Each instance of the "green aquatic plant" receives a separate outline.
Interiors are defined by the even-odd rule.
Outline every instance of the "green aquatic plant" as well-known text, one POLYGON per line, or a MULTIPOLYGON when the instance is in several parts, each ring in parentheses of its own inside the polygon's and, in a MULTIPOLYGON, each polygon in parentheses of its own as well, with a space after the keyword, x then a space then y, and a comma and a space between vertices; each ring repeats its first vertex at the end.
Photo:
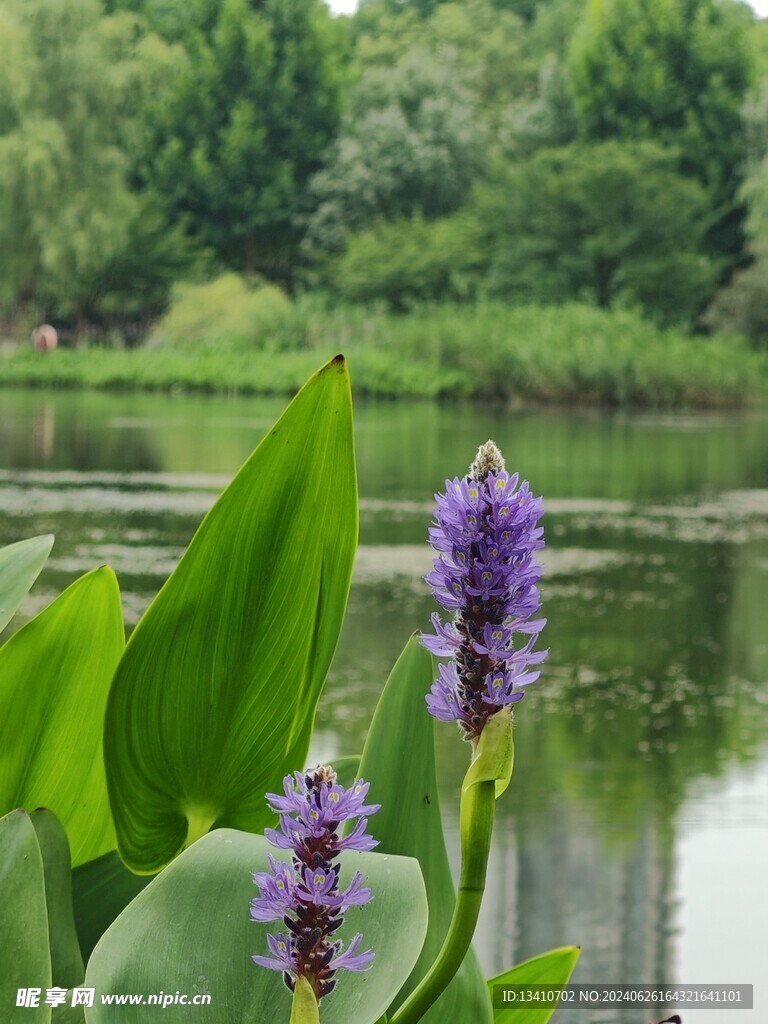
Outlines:
MULTIPOLYGON (((471 946, 483 890, 496 801, 512 774, 512 711, 544 655, 533 650, 539 632, 536 549, 541 546, 540 504, 487 446, 467 479, 450 482, 436 514, 434 592, 456 618, 429 637, 412 636, 385 685, 361 757, 340 758, 333 767, 305 767, 314 719, 344 617, 359 528, 349 379, 345 360, 338 356, 309 380, 215 504, 125 647, 116 576, 104 566, 81 578, 0 647, 0 841, 0 925, 8 955, 0 968, 2 1019, 28 1019, 95 1024, 188 1021, 191 1002, 197 1019, 223 1024, 257 1021, 299 1024, 524 1023, 519 1009, 493 1009, 489 983, 566 982, 579 954, 575 947, 554 951, 487 983, 471 946), (458 895, 449 868, 436 789, 434 717, 457 719, 473 744, 461 800, 461 868, 458 895), (450 659, 435 681, 433 653, 450 659), (366 818, 375 812, 375 840, 368 835, 366 818)), ((8 622, 44 564, 52 539, 42 536, 0 550, 0 613, 8 622)), ((549 1020, 552 1009, 536 1009, 536 1024, 549 1020)))

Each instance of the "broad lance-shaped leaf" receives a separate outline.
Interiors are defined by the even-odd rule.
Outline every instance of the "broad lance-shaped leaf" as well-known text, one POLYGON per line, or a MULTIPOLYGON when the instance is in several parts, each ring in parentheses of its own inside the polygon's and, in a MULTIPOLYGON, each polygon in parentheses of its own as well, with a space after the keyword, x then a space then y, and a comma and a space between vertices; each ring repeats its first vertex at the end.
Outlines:
MULTIPOLYGON (((522 985, 543 985, 557 987, 567 984, 573 972, 580 954, 580 947, 572 946, 556 949, 527 960, 508 971, 488 981, 488 987, 493 999, 495 986, 522 985)), ((509 1008, 498 1005, 498 1001, 494 1000, 494 1024, 547 1024, 556 1008, 509 1008)))
POLYGON ((0 812, 22 807, 30 811, 43 805, 55 813, 68 834, 74 864, 94 858, 114 847, 115 839, 109 810, 102 754, 102 729, 109 685, 125 643, 119 590, 113 571, 104 566, 80 578, 0 648, 0 812))
POLYGON ((358 533, 357 496, 349 380, 344 360, 339 356, 308 381, 205 518, 183 558, 132 634, 112 687, 106 716, 104 756, 120 852, 133 871, 152 873, 214 825, 259 830, 272 819, 262 794, 279 788, 282 777, 306 758, 315 710, 338 639, 346 606, 358 533))
POLYGON ((44 535, 23 540, 0 549, 0 633, 4 629, 16 612, 23 599, 32 586, 43 567, 50 553, 54 540, 53 535, 44 535))
POLYGON ((28 815, 23 810, 15 810, 0 820, 0 1011, 4 1024, 48 1024, 51 1019, 50 1007, 31 1008, 17 1005, 18 990, 36 988, 43 990, 51 985, 51 972, 43 865, 35 830, 28 815))
MULTIPOLYGON (((370 782, 369 800, 382 805, 370 829, 380 843, 378 851, 416 857, 420 863, 426 886, 430 911, 429 931, 418 964, 394 1002, 392 1009, 400 1005, 425 974, 436 958, 448 929, 455 901, 455 892, 443 834, 437 788, 434 740, 434 719, 427 713, 425 699, 434 679, 432 658, 414 635, 410 640, 394 667, 378 703, 366 741, 360 767, 360 775, 370 782)), ((423 1019, 426 1024, 444 1024, 449 1021, 485 1024, 493 1019, 485 980, 474 951, 470 951, 457 975, 423 1019)))
MULTIPOLYGON (((88 1024, 197 1024, 289 1024, 293 1000, 279 972, 253 964, 252 955, 269 953, 265 935, 285 930, 281 922, 262 924, 251 920, 248 905, 257 892, 251 873, 268 870, 267 856, 270 852, 278 859, 289 860, 289 854, 271 848, 263 836, 226 829, 211 832, 182 853, 145 888, 109 928, 90 957, 85 985, 106 993, 183 993, 189 998, 209 995, 209 1004, 122 1006, 96 1004, 85 1012, 88 1024)), ((418 863, 414 859, 348 851, 339 857, 343 888, 359 869, 375 895, 370 906, 349 908, 339 935, 346 945, 358 930, 364 935, 363 949, 372 948, 376 955, 369 969, 360 973, 338 971, 336 989, 320 1003, 321 1024, 375 1024, 415 964, 426 932, 428 907, 418 863)))
MULTIPOLYGON (((36 833, 43 862, 52 980, 52 985, 68 990, 83 983, 85 970, 75 927, 72 896, 72 877, 69 845, 63 827, 53 814, 44 808, 32 812, 31 821, 36 833)), ((52 1024, 82 1024, 85 1015, 81 1006, 72 1007, 69 1000, 63 1005, 56 1006, 52 1012, 52 1024)))

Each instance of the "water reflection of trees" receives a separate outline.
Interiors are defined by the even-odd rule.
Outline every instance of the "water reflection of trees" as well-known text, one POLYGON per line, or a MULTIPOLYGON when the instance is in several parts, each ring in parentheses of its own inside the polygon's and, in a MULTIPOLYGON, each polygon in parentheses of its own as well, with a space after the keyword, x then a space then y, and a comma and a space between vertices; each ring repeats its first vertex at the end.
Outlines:
POLYGON ((741 486, 768 486, 768 423, 764 416, 733 416, 711 415, 667 416, 612 414, 591 410, 519 410, 512 413, 505 407, 482 409, 469 405, 438 406, 430 403, 360 403, 356 411, 358 456, 361 493, 364 497, 405 497, 426 502, 446 478, 464 473, 478 444, 492 436, 502 447, 512 468, 519 469, 546 498, 604 498, 633 501, 665 500, 702 493, 716 493, 741 486))
POLYGON ((158 470, 162 468, 156 442, 149 432, 122 430, 111 425, 110 421, 116 414, 116 400, 114 396, 84 392, 53 393, 33 391, 0 390, 0 466, 5 469, 48 469, 106 470, 128 472, 135 470, 158 470))

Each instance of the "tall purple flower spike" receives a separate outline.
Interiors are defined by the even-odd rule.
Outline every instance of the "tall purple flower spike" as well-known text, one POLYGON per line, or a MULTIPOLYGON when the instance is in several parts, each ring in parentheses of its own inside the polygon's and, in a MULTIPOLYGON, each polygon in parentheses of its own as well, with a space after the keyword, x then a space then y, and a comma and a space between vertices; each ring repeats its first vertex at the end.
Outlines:
POLYGON ((529 668, 544 661, 548 652, 532 650, 547 620, 535 617, 541 606, 537 585, 543 570, 533 554, 544 546, 543 529, 537 525, 543 513, 541 499, 532 496, 528 482, 506 472, 503 457, 493 440, 481 446, 466 478, 446 481, 446 494, 436 494, 435 524, 429 531, 431 545, 437 553, 433 570, 426 578, 438 602, 455 616, 448 624, 436 613, 431 616, 435 633, 422 636, 422 644, 435 655, 452 659, 439 667, 440 674, 427 697, 428 710, 434 717, 446 721, 456 720, 469 740, 478 738, 490 716, 522 699, 526 688, 540 676, 529 668))
POLYGON ((256 922, 281 921, 288 931, 266 936, 270 956, 255 955, 251 958, 261 966, 283 972, 284 981, 292 992, 300 974, 307 978, 318 1000, 332 991, 336 983, 334 976, 339 969, 358 971, 366 970, 375 956, 372 950, 358 953, 363 934, 356 934, 343 952, 343 942, 332 938, 343 923, 345 913, 350 907, 366 905, 372 898, 371 890, 363 886, 363 875, 357 871, 347 888, 341 892, 339 885, 339 866, 333 862, 343 850, 371 850, 379 843, 366 833, 367 817, 380 809, 380 805, 365 805, 369 785, 361 779, 347 790, 336 782, 336 774, 330 766, 321 766, 302 775, 298 772, 283 779, 284 795, 266 794, 270 808, 280 816, 279 829, 267 829, 264 834, 273 846, 293 852, 291 864, 280 862, 269 856, 270 870, 252 875, 260 894, 251 901, 251 916, 256 922), (339 829, 342 823, 356 818, 358 822, 345 838, 340 838, 339 829))

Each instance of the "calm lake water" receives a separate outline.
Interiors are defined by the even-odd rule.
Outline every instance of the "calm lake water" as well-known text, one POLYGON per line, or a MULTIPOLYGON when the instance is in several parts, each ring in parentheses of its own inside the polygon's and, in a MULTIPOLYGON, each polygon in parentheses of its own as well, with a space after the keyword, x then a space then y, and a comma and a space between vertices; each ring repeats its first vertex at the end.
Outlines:
MULTIPOLYGON (((584 982, 755 983, 755 1011, 686 1011, 682 1020, 740 1024, 768 1020, 765 958, 768 939, 768 422, 767 416, 615 416, 557 411, 508 412, 405 403, 357 405, 357 431, 361 500, 361 544, 345 630, 322 703, 313 754, 316 760, 360 751, 378 692, 412 629, 426 626, 433 603, 421 576, 431 567, 425 540, 433 494, 446 477, 463 473, 479 443, 492 436, 545 500, 548 545, 543 590, 550 661, 518 712, 514 782, 501 802, 478 949, 489 975, 553 946, 578 942, 584 949, 575 980, 584 982)), ((51 560, 17 622, 38 610, 76 576, 106 561, 119 573, 128 624, 136 621, 180 556, 203 514, 282 409, 281 400, 97 395, 0 390, 0 544, 50 530, 58 536, 51 560)), ((455 857, 457 793, 468 752, 451 727, 438 728, 444 817, 455 857)), ((649 1024, 651 1011, 558 1012, 560 1024, 649 1024)))

